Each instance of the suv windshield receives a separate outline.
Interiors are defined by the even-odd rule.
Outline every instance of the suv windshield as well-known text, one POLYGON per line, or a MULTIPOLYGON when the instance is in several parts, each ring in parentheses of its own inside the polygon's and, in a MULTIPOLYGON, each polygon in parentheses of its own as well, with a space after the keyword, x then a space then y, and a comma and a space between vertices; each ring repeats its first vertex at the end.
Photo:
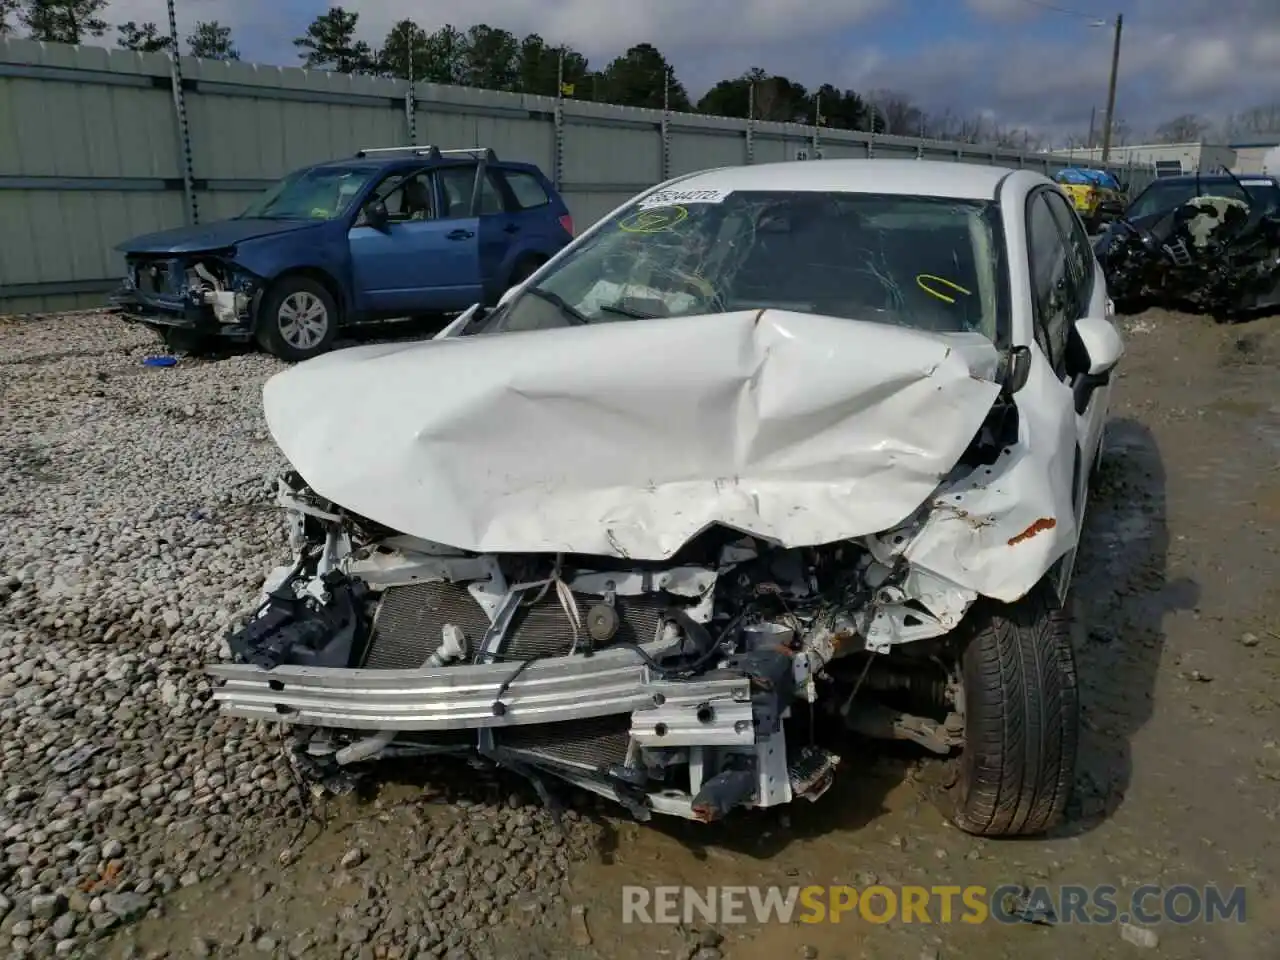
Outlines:
POLYGON ((479 332, 531 330, 576 324, 697 315, 766 308, 892 323, 930 331, 982 333, 995 341, 1002 300, 1001 236, 997 203, 894 195, 782 191, 759 192, 667 191, 631 205, 599 228, 537 284, 491 315, 479 332))
POLYGON ((342 214, 377 172, 376 168, 365 166, 326 166, 301 170, 289 175, 268 189, 240 215, 239 219, 299 219, 330 220, 342 214))
POLYGON ((1179 207, 1198 196, 1224 197, 1247 202, 1263 211, 1273 213, 1280 209, 1280 190, 1269 180, 1243 177, 1238 185, 1232 178, 1201 178, 1197 185, 1196 179, 1156 180, 1137 198, 1125 213, 1127 219, 1134 220, 1168 212, 1179 207))

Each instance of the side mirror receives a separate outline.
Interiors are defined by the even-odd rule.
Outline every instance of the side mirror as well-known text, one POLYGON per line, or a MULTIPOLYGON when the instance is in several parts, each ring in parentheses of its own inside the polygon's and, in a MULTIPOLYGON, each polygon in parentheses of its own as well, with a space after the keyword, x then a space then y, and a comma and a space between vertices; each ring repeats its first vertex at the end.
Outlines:
POLYGON ((1085 355, 1087 366, 1086 374, 1091 377, 1107 374, 1116 366, 1123 354, 1123 343, 1115 326, 1108 318, 1087 316, 1078 320, 1075 325, 1075 331, 1078 336, 1085 355))
POLYGON ((387 232, 389 225, 389 215, 385 202, 379 198, 369 202, 365 208, 365 216, 370 226, 382 232, 387 232))
POLYGON ((1114 369, 1123 354, 1123 344, 1113 323, 1106 317, 1086 316, 1076 322, 1073 329, 1072 342, 1068 347, 1069 366, 1075 366, 1078 371, 1072 384, 1073 401, 1076 413, 1082 415, 1086 412, 1090 399, 1097 389, 1109 383, 1114 369), (1074 347, 1078 349, 1075 363, 1070 362, 1074 347))

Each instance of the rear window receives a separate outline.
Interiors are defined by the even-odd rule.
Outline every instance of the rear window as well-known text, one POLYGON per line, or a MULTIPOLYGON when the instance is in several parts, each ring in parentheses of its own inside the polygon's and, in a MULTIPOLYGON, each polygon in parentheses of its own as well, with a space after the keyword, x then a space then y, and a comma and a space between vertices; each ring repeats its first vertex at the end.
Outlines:
POLYGON ((1240 183, 1228 178, 1202 178, 1198 183, 1195 179, 1171 181, 1156 180, 1137 198, 1126 213, 1127 219, 1134 220, 1172 211, 1198 196, 1224 197, 1244 201, 1264 211, 1274 213, 1280 210, 1280 190, 1271 181, 1254 178, 1242 178, 1240 183))
POLYGON ((546 205, 550 202, 550 198, 539 180, 530 173, 513 171, 502 172, 520 208, 526 210, 546 205))
POLYGON ((670 191, 628 206, 572 250, 534 287, 527 289, 486 325, 487 331, 536 329, 570 324, 690 316, 766 308, 891 323, 940 332, 981 332, 995 341, 1002 301, 1002 239, 996 202, 837 192, 721 192, 670 191))

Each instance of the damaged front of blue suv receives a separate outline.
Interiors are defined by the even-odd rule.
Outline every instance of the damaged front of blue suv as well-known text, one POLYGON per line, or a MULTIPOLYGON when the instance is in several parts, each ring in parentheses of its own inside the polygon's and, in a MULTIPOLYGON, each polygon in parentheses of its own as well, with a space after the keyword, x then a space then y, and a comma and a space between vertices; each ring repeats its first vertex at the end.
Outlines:
POLYGON ((148 325, 175 347, 181 339, 217 337, 256 342, 269 352, 290 362, 307 359, 328 350, 341 327, 351 323, 460 311, 480 302, 495 302, 503 292, 530 275, 573 239, 572 217, 552 184, 534 164, 500 160, 487 148, 450 150, 413 147, 367 149, 348 159, 313 165, 283 178, 236 218, 139 236, 117 247, 126 256, 126 278, 113 300, 123 318, 148 325))

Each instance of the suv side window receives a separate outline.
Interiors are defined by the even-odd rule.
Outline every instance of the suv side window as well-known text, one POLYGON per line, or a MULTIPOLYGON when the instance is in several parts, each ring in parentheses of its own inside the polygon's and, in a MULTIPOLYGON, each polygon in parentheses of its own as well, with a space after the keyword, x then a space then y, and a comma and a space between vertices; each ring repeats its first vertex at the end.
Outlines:
MULTIPOLYGON (((369 199, 381 199, 387 208, 388 220, 393 223, 414 220, 428 220, 434 217, 434 202, 430 188, 429 171, 417 170, 409 173, 399 172, 388 175, 377 185, 369 199)), ((365 212, 361 209, 354 226, 368 226, 368 220, 365 212)))
POLYGON ((1077 307, 1078 301, 1076 285, 1069 269, 1067 250, 1048 201, 1048 191, 1041 190, 1031 195, 1028 201, 1027 221, 1028 249, 1036 339, 1055 369, 1062 375, 1069 331, 1078 314, 1077 307))
MULTIPOLYGON (((462 218, 470 216, 470 204, 477 168, 474 164, 439 167, 437 174, 445 200, 445 207, 441 218, 462 218)), ((483 215, 503 213, 504 207, 500 191, 494 180, 493 170, 488 170, 482 183, 478 214, 483 215)))
POLYGON ((1057 221, 1066 246, 1068 261, 1077 292, 1077 312, 1074 319, 1078 319, 1087 312, 1094 285, 1094 259, 1088 235, 1079 218, 1061 196, 1046 195, 1052 212, 1057 221))
POLYGON ((547 205, 551 200, 545 189, 536 177, 529 173, 521 171, 505 170, 503 176, 520 209, 527 210, 547 205))

